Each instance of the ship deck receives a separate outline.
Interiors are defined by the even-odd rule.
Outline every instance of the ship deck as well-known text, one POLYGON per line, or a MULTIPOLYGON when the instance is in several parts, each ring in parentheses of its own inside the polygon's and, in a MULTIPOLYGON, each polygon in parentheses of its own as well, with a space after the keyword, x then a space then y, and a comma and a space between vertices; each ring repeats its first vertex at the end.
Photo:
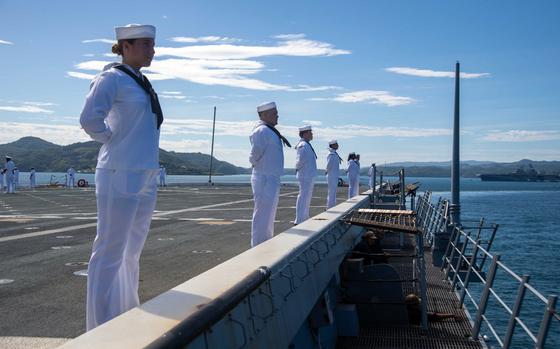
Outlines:
MULTIPOLYGON (((95 233, 96 209, 94 189, 69 189, 53 189, 23 190, 14 195, 0 195, 0 280, 9 280, 0 283, 0 348, 52 348, 85 332, 85 311, 86 277, 78 274, 86 269, 95 233)), ((148 238, 141 259, 139 299, 144 302, 248 249, 250 245, 251 218, 253 205, 250 185, 217 185, 212 187, 191 185, 167 187, 159 190, 156 209, 148 238)), ((282 186, 275 229, 280 233, 291 227, 295 214, 297 186, 282 186)), ((325 210, 326 186, 316 184, 310 210, 312 216, 325 210)), ((338 202, 346 200, 346 188, 338 188, 338 202)))
MULTIPOLYGON (((449 283, 444 279, 439 267, 432 266, 432 256, 429 250, 425 250, 428 297, 428 312, 455 314, 456 319, 448 319, 438 322, 429 322, 429 328, 425 330, 420 327, 406 323, 392 326, 373 326, 360 328, 360 333, 358 337, 340 337, 337 344, 338 349, 363 349, 367 348, 388 349, 479 349, 487 348, 480 342, 472 340, 470 336, 472 327, 466 314, 459 306, 459 302, 449 283)), ((414 288, 412 282, 413 276, 412 257, 410 258, 389 258, 389 262, 398 272, 401 280, 407 280, 402 282, 403 295, 412 293, 414 288)), ((397 234, 389 234, 383 240, 383 248, 398 249, 398 244, 397 234)), ((411 235, 405 235, 406 243, 410 248, 404 248, 399 253, 412 255, 414 251, 411 235)))

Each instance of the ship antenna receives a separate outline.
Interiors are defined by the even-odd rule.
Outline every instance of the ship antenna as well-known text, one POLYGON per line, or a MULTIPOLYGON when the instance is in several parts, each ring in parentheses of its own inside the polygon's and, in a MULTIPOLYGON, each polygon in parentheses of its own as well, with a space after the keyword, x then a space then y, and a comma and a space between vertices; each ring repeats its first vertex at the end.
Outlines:
POLYGON ((213 185, 211 177, 212 175, 213 156, 214 144, 215 127, 216 115, 216 106, 214 106, 213 119, 212 142, 211 140, 211 151, 210 162, 209 175, 208 186, 213 185))
POLYGON ((460 155, 459 151, 460 145, 460 113, 459 109, 460 103, 460 64, 457 60, 456 64, 455 79, 455 94, 454 113, 453 136, 453 148, 452 161, 451 178, 452 184, 451 191, 452 193, 450 209, 451 223, 453 225, 460 225, 460 155))

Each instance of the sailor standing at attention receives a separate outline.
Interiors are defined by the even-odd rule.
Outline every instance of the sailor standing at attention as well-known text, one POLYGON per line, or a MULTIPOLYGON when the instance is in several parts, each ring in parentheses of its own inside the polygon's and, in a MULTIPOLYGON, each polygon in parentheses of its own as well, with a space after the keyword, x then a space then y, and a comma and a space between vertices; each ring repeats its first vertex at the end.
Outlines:
POLYGON ((308 125, 299 128, 299 132, 300 140, 295 148, 297 152, 295 168, 299 186, 299 193, 296 202, 296 217, 294 223, 296 225, 308 219, 309 217, 309 211, 317 168, 316 162, 317 156, 310 142, 313 138, 312 127, 308 125))
POLYGON ((6 156, 6 164, 4 169, 3 172, 5 174, 6 186, 6 193, 10 194, 14 194, 15 193, 14 182, 14 172, 15 164, 10 156, 6 156))
POLYGON ((283 144, 291 148, 290 143, 279 132, 275 127, 278 122, 278 111, 274 101, 257 106, 257 110, 260 120, 253 130, 250 136, 251 148, 249 160, 252 165, 251 183, 254 199, 254 208, 252 222, 251 246, 254 247, 274 236, 274 222, 279 198, 280 184, 280 177, 283 173, 284 163, 283 144))
POLYGON ((160 187, 165 187, 166 185, 166 168, 162 165, 160 166, 159 175, 160 187))
POLYGON ((359 194, 359 165, 356 159, 356 154, 352 152, 348 157, 348 167, 347 171, 348 175, 348 181, 349 185, 348 190, 348 197, 349 199, 359 194))
POLYGON ((327 205, 327 209, 328 209, 336 205, 336 194, 338 183, 340 167, 342 160, 337 151, 339 147, 337 140, 330 140, 329 143, 329 153, 327 157, 326 175, 327 179, 328 188, 327 205))
POLYGON ((88 331, 139 305, 138 289, 139 281, 139 260, 149 229, 156 202, 157 190, 157 177, 159 173, 159 146, 160 126, 164 119, 157 96, 147 78, 140 72, 140 68, 150 66, 154 55, 154 43, 156 28, 150 25, 131 24, 124 27, 115 27, 117 43, 112 48, 112 52, 122 56, 122 64, 114 63, 107 66, 93 81, 80 118, 81 127, 95 140, 103 144, 99 152, 95 176, 97 204, 97 231, 88 268, 86 325, 88 331))
POLYGON ((72 167, 70 167, 67 171, 67 187, 70 188, 74 188, 75 184, 75 176, 76 172, 74 168, 72 167))
POLYGON ((32 167, 30 170, 30 178, 29 176, 30 182, 30 189, 35 189, 36 185, 36 170, 32 167))
POLYGON ((16 166, 13 171, 14 175, 14 185, 13 183, 14 191, 16 191, 18 189, 19 185, 19 170, 16 166))
POLYGON ((375 172, 375 163, 373 163, 370 167, 368 171, 369 181, 369 187, 370 189, 374 189, 373 186, 374 186, 374 182, 375 176, 374 178, 375 172))

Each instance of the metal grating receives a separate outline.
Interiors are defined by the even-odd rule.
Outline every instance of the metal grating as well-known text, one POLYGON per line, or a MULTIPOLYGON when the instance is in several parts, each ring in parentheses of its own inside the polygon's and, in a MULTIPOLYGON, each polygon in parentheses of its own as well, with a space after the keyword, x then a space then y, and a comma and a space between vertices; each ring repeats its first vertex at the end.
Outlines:
MULTIPOLYGON (((336 348, 345 349, 363 349, 367 348, 388 349, 478 349, 486 348, 483 344, 470 338, 471 326, 466 314, 458 307, 459 303, 449 284, 445 281, 439 268, 432 266, 431 253, 425 253, 428 290, 428 311, 433 312, 454 313, 457 317, 457 321, 449 320, 431 323, 429 328, 425 330, 418 326, 409 326, 405 324, 401 327, 383 327, 361 328, 359 337, 339 337, 336 348)), ((412 263, 402 258, 388 260, 399 273, 401 279, 409 278, 412 274, 412 263)), ((403 283, 403 290, 405 294, 412 292, 412 283, 403 283)))
POLYGON ((355 225, 361 226, 372 229, 382 229, 397 232, 404 232, 416 234, 418 233, 418 229, 416 225, 416 216, 413 211, 403 210, 366 209, 359 209, 351 212, 345 219, 346 222, 355 225))

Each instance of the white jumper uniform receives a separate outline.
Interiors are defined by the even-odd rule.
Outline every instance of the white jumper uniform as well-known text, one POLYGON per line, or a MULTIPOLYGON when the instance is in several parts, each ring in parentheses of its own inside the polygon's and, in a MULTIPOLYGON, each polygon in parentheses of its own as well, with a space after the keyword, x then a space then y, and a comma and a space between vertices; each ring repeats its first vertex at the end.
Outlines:
POLYGON ((75 186, 75 176, 76 172, 74 168, 72 167, 67 170, 67 187, 72 188, 75 186))
POLYGON ((36 187, 36 170, 34 169, 33 168, 30 172, 30 188, 33 189, 36 187))
POLYGON ((349 185, 348 190, 348 198, 351 198, 359 194, 359 172, 360 168, 358 162, 354 160, 350 160, 349 162, 348 160, 348 181, 349 185))
POLYGON ((328 187, 327 204, 327 209, 328 209, 336 205, 336 194, 340 172, 340 164, 342 160, 338 154, 334 149, 330 148, 329 153, 327 157, 327 161, 326 174, 328 187))
MULTIPOLYGON (((87 302, 87 317, 86 322, 88 331, 130 309, 138 306, 139 259, 148 233, 156 201, 159 166, 158 154, 160 133, 157 127, 156 117, 152 110, 149 96, 132 78, 120 70, 107 66, 104 71, 94 79, 80 118, 81 127, 95 140, 103 143, 99 153, 95 177, 98 212, 97 234, 94 241, 88 269, 87 302)), ((127 66, 133 72, 138 75, 133 69, 127 66)))
POLYGON ((14 186, 14 191, 18 189, 19 185, 19 170, 18 168, 14 168, 13 172, 14 174, 14 183, 13 188, 14 186))
POLYGON ((373 178, 374 172, 374 168, 375 167, 371 166, 368 171, 369 181, 369 188, 371 189, 375 189, 373 188, 374 182, 374 176, 373 178))
POLYGON ((299 186, 299 191, 296 202, 296 217, 294 223, 298 224, 308 219, 309 217, 309 210, 314 184, 314 180, 317 172, 316 155, 310 144, 303 139, 301 139, 295 148, 297 152, 295 168, 299 186))
POLYGON ((166 168, 164 167, 160 167, 159 178, 161 188, 162 187, 166 186, 166 168))
POLYGON ((280 177, 283 173, 284 163, 283 145, 281 140, 262 120, 257 125, 253 130, 250 136, 250 141, 252 146, 249 160, 253 167, 251 179, 252 188, 254 199, 254 209, 252 221, 252 227, 251 246, 253 247, 273 237, 274 231, 274 222, 279 198, 280 184, 280 177))
POLYGON ((6 188, 7 186, 6 192, 9 193, 15 193, 14 173, 15 163, 11 160, 10 160, 6 162, 5 168, 5 172, 6 188))

